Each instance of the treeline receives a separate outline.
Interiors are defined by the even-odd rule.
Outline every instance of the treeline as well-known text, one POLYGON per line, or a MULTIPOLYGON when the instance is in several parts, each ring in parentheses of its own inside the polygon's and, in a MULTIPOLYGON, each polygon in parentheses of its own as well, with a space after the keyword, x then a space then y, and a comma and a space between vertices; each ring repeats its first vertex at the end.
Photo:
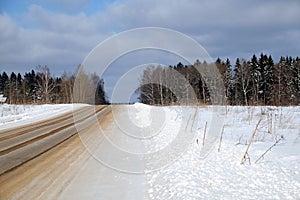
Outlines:
MULTIPOLYGON (((0 76, 0 93, 7 97, 6 103, 13 104, 31 104, 54 103, 71 103, 75 102, 80 103, 88 103, 85 99, 80 100, 79 98, 74 99, 74 94, 75 74, 70 75, 65 72, 59 77, 55 77, 51 75, 50 70, 47 66, 38 66, 37 71, 33 70, 26 72, 23 76, 19 73, 17 74, 13 72, 9 75, 4 71, 0 76)), ((93 81, 86 77, 86 82, 92 82, 88 84, 93 84, 97 86, 96 93, 93 94, 91 102, 98 104, 107 104, 104 89, 104 82, 97 75, 93 75, 93 81)), ((78 79, 82 80, 84 76, 89 77, 81 71, 78 79)), ((89 86, 85 83, 85 87, 89 86)), ((79 66, 78 70, 81 68, 79 66)))
MULTIPOLYGON (((290 57, 281 57, 277 63, 274 63, 271 55, 262 54, 258 58, 254 54, 250 60, 240 59, 236 59, 235 63, 231 64, 229 58, 224 61, 218 58, 213 64, 216 66, 220 73, 224 89, 223 93, 225 97, 227 105, 274 105, 279 106, 296 105, 300 105, 300 61, 299 57, 294 58, 290 57)), ((209 83, 216 80, 207 79, 205 74, 207 69, 212 65, 205 62, 201 63, 198 61, 193 65, 184 65, 180 62, 175 66, 164 67, 160 66, 150 66, 144 71, 140 81, 139 98, 142 103, 151 104, 167 105, 182 102, 190 102, 189 98, 196 98, 198 103, 208 104, 212 103, 211 94, 212 90, 218 90, 221 88, 212 88, 213 84, 209 83), (173 71, 180 73, 183 78, 187 80, 185 84, 177 74, 173 71), (192 93, 188 90, 193 90, 194 97, 192 93)))

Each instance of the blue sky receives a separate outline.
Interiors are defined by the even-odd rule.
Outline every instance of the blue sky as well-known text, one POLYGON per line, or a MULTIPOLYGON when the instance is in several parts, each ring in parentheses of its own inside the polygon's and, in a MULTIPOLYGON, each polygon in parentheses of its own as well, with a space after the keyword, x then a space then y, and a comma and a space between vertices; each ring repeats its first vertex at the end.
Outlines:
MULTIPOLYGON (((237 57, 248 59, 254 54, 258 54, 262 52, 273 55, 276 62, 281 55, 300 56, 300 19, 300 0, 268 0, 264 1, 256 0, 249 1, 231 0, 177 0, 154 0, 150 1, 142 0, 109 0, 105 1, 87 0, 0 0, 0 71, 13 71, 22 73, 36 68, 37 65, 48 65, 54 74, 59 75, 64 71, 74 72, 77 67, 94 47, 107 38, 116 34, 133 28, 148 27, 159 27, 173 29, 189 36, 203 46, 213 59, 219 57, 223 59, 230 58, 233 63, 237 57)), ((161 56, 161 63, 166 63, 168 60, 161 56)), ((125 71, 130 69, 129 65, 124 64, 125 71)), ((175 62, 182 60, 178 59, 171 60, 175 62)), ((122 67, 120 62, 117 67, 122 67)), ((111 71, 117 72, 117 68, 111 71)), ((110 76, 118 76, 110 73, 110 76)))
POLYGON ((15 16, 21 16, 21 15, 26 13, 29 6, 33 4, 36 4, 46 8, 54 12, 62 12, 70 14, 76 14, 77 11, 88 13, 86 14, 91 14, 97 12, 105 10, 106 6, 115 1, 113 0, 88 0, 90 1, 82 0, 74 0, 76 1, 68 0, 64 0, 60 1, 56 0, 38 0, 40 1, 34 0, 3 0, 1 1, 0 2, 0 6, 1 12, 7 12, 15 16))

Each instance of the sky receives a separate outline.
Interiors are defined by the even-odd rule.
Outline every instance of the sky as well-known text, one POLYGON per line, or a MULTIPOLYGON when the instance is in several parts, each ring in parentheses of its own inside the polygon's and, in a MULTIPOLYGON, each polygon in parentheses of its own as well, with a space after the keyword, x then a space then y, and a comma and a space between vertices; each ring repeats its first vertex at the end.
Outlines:
MULTIPOLYGON (((154 0, 150 1, 142 0, 32 0, 0 0, 0 72, 5 71, 9 72, 13 71, 23 73, 35 68, 39 65, 47 65, 55 75, 60 75, 63 71, 74 72, 93 48, 106 39, 128 29, 147 27, 159 27, 171 29, 185 34, 198 42, 209 54, 214 59, 219 58, 223 59, 230 58, 234 64, 236 57, 250 59, 253 54, 260 54, 261 52, 272 55, 276 62, 280 56, 300 56, 300 0, 267 0, 263 1, 257 0, 248 1, 232 0, 154 0)), ((169 64, 176 64, 181 58, 169 60, 160 55, 161 63, 174 62, 169 64)), ((118 62, 116 69, 122 67, 122 63, 118 62)), ((123 68, 130 69, 125 63, 123 68)), ((154 62, 160 62, 157 58, 154 62)), ((143 57, 139 55, 139 60, 143 57)), ((114 76, 113 72, 110 76, 114 76)))

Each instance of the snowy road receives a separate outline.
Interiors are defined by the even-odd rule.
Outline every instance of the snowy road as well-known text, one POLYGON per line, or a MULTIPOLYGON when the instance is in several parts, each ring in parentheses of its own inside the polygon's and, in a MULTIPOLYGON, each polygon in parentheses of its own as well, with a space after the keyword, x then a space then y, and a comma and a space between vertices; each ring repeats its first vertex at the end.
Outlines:
MULTIPOLYGON (((74 126, 75 123, 83 123, 87 126, 89 126, 91 122, 88 121, 90 116, 95 115, 92 109, 88 107, 78 109, 74 113, 80 113, 80 119, 74 121, 73 116, 73 112, 64 113, 54 118, 42 121, 38 121, 34 123, 26 125, 21 126, 16 128, 5 129, 0 131, 0 175, 12 169, 52 148, 54 146, 60 143, 74 135, 77 131, 74 126)), ((101 106, 96 109, 96 113, 101 113, 105 107, 101 106)))
POLYGON ((95 110, 90 107, 82 107, 75 111, 75 114, 78 113, 80 118, 73 119, 73 112, 68 112, 56 117, 15 128, 1 130, 0 147, 1 147, 0 156, 1 175, 0 178, 0 199, 51 199, 61 191, 76 173, 80 166, 90 157, 78 136, 77 132, 83 132, 82 137, 89 138, 96 126, 90 119, 96 113, 97 118, 101 119, 101 123, 105 123, 105 118, 110 108, 106 106, 96 106, 95 110), (80 124, 81 129, 75 128, 74 123, 80 124))

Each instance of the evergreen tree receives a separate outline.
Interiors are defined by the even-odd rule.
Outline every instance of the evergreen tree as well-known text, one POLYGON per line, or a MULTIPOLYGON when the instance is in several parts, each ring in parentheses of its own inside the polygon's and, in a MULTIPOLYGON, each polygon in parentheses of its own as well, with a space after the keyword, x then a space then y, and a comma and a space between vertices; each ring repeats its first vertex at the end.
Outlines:
POLYGON ((23 93, 22 88, 23 79, 20 73, 17 74, 16 83, 15 93, 16 99, 16 103, 23 103, 22 98, 23 98, 23 94, 21 93, 23 93))
POLYGON ((293 58, 291 57, 286 57, 285 68, 285 73, 284 73, 286 77, 285 76, 286 84, 285 91, 287 99, 286 100, 286 105, 293 105, 297 101, 296 98, 295 90, 293 82, 293 58))
POLYGON ((3 72, 1 78, 0 83, 0 87, 1 91, 0 92, 6 97, 10 96, 9 95, 9 78, 6 72, 3 72))
POLYGON ((234 98, 233 99, 234 94, 233 77, 232 72, 233 74, 232 67, 232 66, 229 59, 227 57, 226 63, 225 61, 226 71, 224 77, 224 81, 226 96, 228 102, 231 106, 233 104, 234 98))
POLYGON ((285 58, 283 57, 281 57, 279 62, 276 66, 275 64, 274 75, 273 91, 272 93, 274 97, 275 105, 280 106, 278 105, 283 105, 284 98, 285 94, 285 91, 284 90, 286 81, 285 76, 285 58))
POLYGON ((294 89, 294 93, 296 101, 295 102, 296 105, 300 105, 300 59, 299 57, 295 57, 297 58, 295 59, 293 64, 292 73, 294 89))
POLYGON ((37 99, 37 84, 37 78, 34 70, 31 70, 31 72, 25 73, 24 78, 23 85, 25 96, 25 101, 29 103, 36 103, 37 99))
POLYGON ((100 79, 97 84, 97 86, 95 96, 95 103, 96 105, 103 104, 108 104, 108 102, 107 102, 105 93, 104 88, 104 83, 103 79, 100 79))
POLYGON ((259 84, 259 98, 262 105, 270 105, 272 102, 272 94, 274 80, 273 79, 274 68, 274 64, 273 60, 271 56, 268 57, 267 55, 261 54, 259 61, 259 66, 261 77, 259 84))
POLYGON ((17 77, 16 75, 13 71, 10 76, 9 83, 9 89, 8 102, 11 104, 15 104, 16 102, 16 97, 17 83, 16 85, 17 77))
POLYGON ((235 93, 234 91, 235 97, 234 96, 235 102, 234 100, 235 105, 239 105, 243 104, 243 99, 242 101, 243 96, 242 91, 242 85, 241 80, 240 76, 241 77, 240 73, 241 69, 240 59, 238 58, 237 57, 234 69, 235 74, 234 75, 234 87, 235 93))
POLYGON ((261 76, 261 71, 259 63, 258 65, 257 57, 254 55, 253 55, 250 62, 249 63, 250 68, 251 80, 252 95, 252 101, 254 105, 260 104, 259 103, 259 96, 261 92, 260 90, 261 76))

